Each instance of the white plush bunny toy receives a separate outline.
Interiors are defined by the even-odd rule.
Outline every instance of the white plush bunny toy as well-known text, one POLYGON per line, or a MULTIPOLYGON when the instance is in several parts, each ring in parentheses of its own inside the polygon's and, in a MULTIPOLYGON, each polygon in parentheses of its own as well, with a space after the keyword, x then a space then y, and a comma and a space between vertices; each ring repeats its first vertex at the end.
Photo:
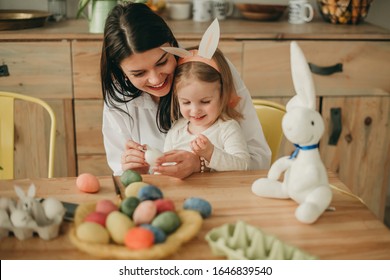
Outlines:
POLYGON ((287 112, 284 117, 282 123, 283 132, 287 139, 295 145, 296 149, 292 155, 281 158, 274 162, 269 171, 267 178, 262 178, 255 181, 252 185, 252 190, 256 195, 264 197, 284 199, 291 198, 299 204, 295 212, 295 216, 300 222, 309 224, 315 222, 328 207, 332 199, 332 192, 329 186, 328 181, 327 173, 319 154, 318 145, 324 131, 324 123, 320 114, 315 110, 316 100, 314 85, 309 67, 302 51, 296 42, 292 42, 290 47, 292 76, 296 94, 288 103, 286 107, 287 112), (283 182, 278 181, 284 171, 284 178, 283 182))

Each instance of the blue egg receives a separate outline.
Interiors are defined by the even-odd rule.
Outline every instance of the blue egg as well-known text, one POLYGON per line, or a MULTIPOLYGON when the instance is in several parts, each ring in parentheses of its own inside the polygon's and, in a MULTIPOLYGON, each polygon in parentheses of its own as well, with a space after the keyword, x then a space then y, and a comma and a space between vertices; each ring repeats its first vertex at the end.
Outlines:
POLYGON ((140 226, 149 230, 153 233, 154 237, 154 244, 161 243, 165 242, 166 238, 166 235, 163 230, 154 226, 150 224, 141 224, 140 226))
POLYGON ((138 192, 137 197, 141 200, 139 201, 150 200, 156 200, 162 198, 163 198, 163 194, 159 188, 155 186, 151 185, 149 185, 142 187, 138 192))
POLYGON ((183 208, 189 210, 193 210, 199 212, 203 218, 206 218, 210 216, 212 211, 212 209, 211 204, 207 201, 201 198, 192 197, 187 199, 186 199, 184 203, 183 208))

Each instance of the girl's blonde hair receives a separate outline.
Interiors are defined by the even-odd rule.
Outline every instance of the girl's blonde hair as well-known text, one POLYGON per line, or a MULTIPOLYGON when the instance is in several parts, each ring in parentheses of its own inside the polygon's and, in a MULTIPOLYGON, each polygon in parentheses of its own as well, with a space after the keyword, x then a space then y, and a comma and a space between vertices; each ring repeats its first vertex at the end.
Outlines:
MULTIPOLYGON (((243 118, 242 114, 229 105, 233 95, 235 96, 235 88, 231 71, 229 65, 222 52, 218 48, 212 58, 216 63, 220 71, 219 72, 211 66, 201 62, 187 62, 178 66, 175 71, 175 76, 173 86, 173 92, 171 102, 171 117, 172 121, 178 120, 181 116, 177 93, 179 87, 181 82, 190 79, 198 79, 199 81, 211 83, 220 81, 220 100, 219 117, 223 120, 233 119, 238 120, 243 118)), ((197 47, 193 47, 192 49, 197 49, 197 47)))

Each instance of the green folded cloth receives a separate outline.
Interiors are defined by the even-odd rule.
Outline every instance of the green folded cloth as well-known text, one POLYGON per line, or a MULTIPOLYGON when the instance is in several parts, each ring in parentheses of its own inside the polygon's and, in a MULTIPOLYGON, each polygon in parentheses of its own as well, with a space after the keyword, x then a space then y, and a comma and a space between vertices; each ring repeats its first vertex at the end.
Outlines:
POLYGON ((211 230, 207 233, 205 237, 213 253, 218 256, 226 256, 228 259, 235 260, 307 260, 317 259, 317 258, 295 247, 286 244, 274 236, 263 233, 260 229, 247 224, 243 221, 239 221, 235 224, 227 224, 211 230))

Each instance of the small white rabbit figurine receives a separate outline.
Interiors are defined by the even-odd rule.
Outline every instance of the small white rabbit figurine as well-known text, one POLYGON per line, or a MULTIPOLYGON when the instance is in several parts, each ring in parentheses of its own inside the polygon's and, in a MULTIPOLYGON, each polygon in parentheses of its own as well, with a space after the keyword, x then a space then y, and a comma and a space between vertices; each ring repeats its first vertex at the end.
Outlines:
POLYGON ((30 214, 39 226, 43 226, 49 224, 50 224, 50 220, 46 217, 45 212, 43 206, 35 197, 36 190, 34 184, 31 184, 26 195, 25 194, 21 188, 17 186, 14 187, 16 193, 20 200, 20 204, 18 207, 23 210, 30 214))
POLYGON ((288 103, 286 107, 287 111, 283 119, 282 124, 283 133, 290 142, 294 143, 296 149, 292 156, 283 157, 277 160, 271 167, 266 178, 262 178, 255 181, 252 185, 252 192, 258 196, 283 199, 291 198, 299 204, 295 212, 295 216, 300 222, 309 224, 315 222, 323 213, 328 207, 332 199, 332 192, 329 186, 328 181, 327 173, 319 154, 318 148, 318 144, 324 132, 324 123, 322 117, 315 109, 315 90, 314 85, 308 64, 302 51, 296 42, 292 42, 290 47, 292 76, 296 94, 288 103), (284 171, 284 178, 283 182, 277 181, 284 171))

